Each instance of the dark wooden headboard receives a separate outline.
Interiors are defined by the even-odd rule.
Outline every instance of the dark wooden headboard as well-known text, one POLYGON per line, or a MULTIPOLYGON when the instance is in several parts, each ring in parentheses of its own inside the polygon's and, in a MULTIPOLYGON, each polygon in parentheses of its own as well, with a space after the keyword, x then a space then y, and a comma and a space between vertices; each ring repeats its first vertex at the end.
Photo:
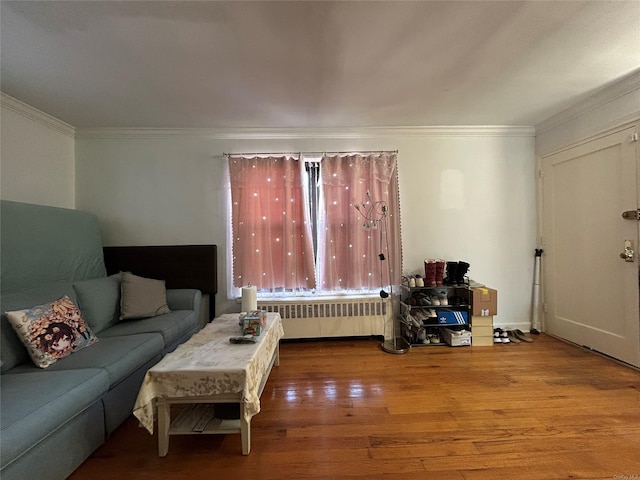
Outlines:
POLYGON ((122 271, 128 271, 136 275, 151 278, 165 280, 167 288, 194 288, 209 296, 209 321, 215 316, 215 296, 217 292, 217 245, 173 245, 169 246, 103 246, 104 259, 108 276, 122 271))

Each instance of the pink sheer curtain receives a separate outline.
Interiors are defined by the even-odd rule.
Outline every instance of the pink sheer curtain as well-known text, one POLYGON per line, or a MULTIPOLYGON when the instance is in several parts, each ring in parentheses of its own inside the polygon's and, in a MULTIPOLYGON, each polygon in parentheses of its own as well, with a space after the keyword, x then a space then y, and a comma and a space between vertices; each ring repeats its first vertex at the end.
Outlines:
POLYGON ((249 158, 229 156, 232 210, 233 256, 233 283, 236 288, 250 284, 260 289, 315 289, 314 255, 303 188, 303 161, 289 157, 257 157, 249 158))
POLYGON ((400 283, 401 266, 400 218, 396 161, 397 154, 326 156, 321 161, 321 175, 324 210, 320 223, 318 260, 319 288, 323 290, 359 290, 376 289, 400 283), (368 224, 377 228, 364 228, 365 219, 355 207, 358 203, 362 210, 378 201, 378 212, 371 215, 379 220, 368 224), (384 254, 385 260, 380 260, 380 254, 384 254), (382 212, 381 205, 384 205, 386 212, 382 212))

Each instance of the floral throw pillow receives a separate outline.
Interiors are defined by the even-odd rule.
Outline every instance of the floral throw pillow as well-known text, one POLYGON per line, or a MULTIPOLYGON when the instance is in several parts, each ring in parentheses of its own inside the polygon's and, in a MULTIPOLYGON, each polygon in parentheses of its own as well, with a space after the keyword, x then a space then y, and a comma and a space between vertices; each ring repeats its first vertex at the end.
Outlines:
POLYGON ((92 332, 82 317, 80 310, 67 295, 50 303, 36 306, 28 309, 6 312, 7 317, 10 323, 27 349, 31 358, 38 367, 45 368, 74 352, 95 343, 98 339, 92 332))

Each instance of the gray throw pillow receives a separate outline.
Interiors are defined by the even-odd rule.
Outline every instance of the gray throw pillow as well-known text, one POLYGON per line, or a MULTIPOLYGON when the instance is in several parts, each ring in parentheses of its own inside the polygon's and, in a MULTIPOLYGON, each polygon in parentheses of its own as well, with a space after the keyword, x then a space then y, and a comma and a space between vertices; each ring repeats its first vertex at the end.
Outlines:
POLYGON ((121 272, 122 279, 121 286, 121 305, 120 320, 136 319, 152 317, 170 312, 167 303, 165 281, 146 278, 135 275, 129 272, 121 272))

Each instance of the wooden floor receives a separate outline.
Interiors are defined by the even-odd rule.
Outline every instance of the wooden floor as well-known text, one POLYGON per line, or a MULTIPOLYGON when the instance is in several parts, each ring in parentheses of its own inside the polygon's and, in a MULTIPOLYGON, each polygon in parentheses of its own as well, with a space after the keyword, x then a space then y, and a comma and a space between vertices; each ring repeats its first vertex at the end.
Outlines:
POLYGON ((394 355, 382 352, 376 339, 360 339, 302 342, 282 342, 280 367, 274 367, 261 400, 262 411, 252 419, 251 455, 242 457, 240 435, 213 436, 197 435, 171 437, 168 456, 157 457, 157 440, 131 418, 69 478, 73 480, 130 479, 352 479, 523 479, 640 479, 640 372, 542 334, 531 344, 497 345, 493 347, 414 347, 407 355, 394 355))

